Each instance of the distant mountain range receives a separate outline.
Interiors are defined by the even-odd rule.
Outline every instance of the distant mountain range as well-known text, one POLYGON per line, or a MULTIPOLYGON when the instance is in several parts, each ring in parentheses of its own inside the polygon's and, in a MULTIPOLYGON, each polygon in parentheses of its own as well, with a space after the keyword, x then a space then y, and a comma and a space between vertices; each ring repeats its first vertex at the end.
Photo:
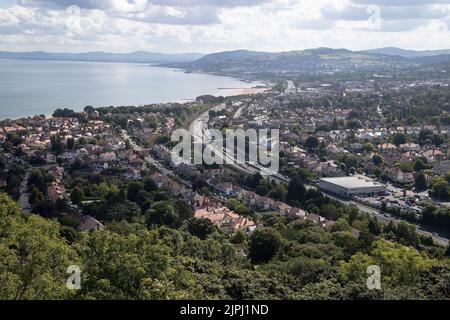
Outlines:
POLYGON ((417 68, 430 65, 445 64, 450 61, 450 50, 432 51, 412 51, 393 48, 389 48, 361 51, 353 51, 345 49, 317 48, 298 51, 280 52, 271 53, 242 50, 224 52, 207 55, 195 61, 186 63, 169 64, 165 66, 180 68, 192 72, 204 72, 235 76, 246 78, 258 78, 278 76, 332 74, 343 72, 354 73, 358 71, 389 72, 409 68, 417 68))
POLYGON ((371 53, 388 55, 395 56, 400 56, 408 58, 414 58, 434 56, 442 55, 446 55, 450 54, 450 50, 428 50, 422 51, 408 50, 392 47, 387 47, 385 48, 373 49, 364 51, 364 52, 371 53))
POLYGON ((157 64, 162 66, 183 69, 190 72, 203 72, 234 76, 251 79, 277 76, 331 74, 342 72, 372 71, 377 72, 403 70, 407 68, 435 68, 439 70, 443 65, 446 69, 450 64, 450 50, 422 51, 407 50, 390 47, 360 51, 354 51, 343 49, 320 48, 285 52, 265 52, 241 50, 222 52, 205 55, 197 53, 175 54, 165 54, 141 51, 123 54, 102 52, 74 53, 22 52, 0 52, 0 58, 36 60, 92 61, 103 62, 127 62, 157 64))
POLYGON ((49 60, 72 61, 106 62, 146 63, 153 63, 157 64, 168 63, 180 63, 191 62, 199 59, 205 55, 196 53, 170 54, 156 53, 153 52, 139 51, 131 53, 115 53, 99 52, 77 53, 52 53, 40 51, 32 52, 8 52, 0 51, 0 58, 31 60, 49 60))

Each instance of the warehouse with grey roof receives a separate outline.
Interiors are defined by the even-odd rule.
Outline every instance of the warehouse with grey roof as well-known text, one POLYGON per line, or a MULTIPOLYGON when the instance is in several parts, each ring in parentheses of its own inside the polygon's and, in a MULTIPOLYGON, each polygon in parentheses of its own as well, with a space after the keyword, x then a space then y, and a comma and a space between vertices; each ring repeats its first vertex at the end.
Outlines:
POLYGON ((327 178, 323 178, 319 180, 319 188, 323 190, 346 198, 350 198, 355 196, 362 197, 368 197, 373 196, 382 195, 386 193, 386 186, 382 184, 365 177, 359 176, 345 176, 347 177, 327 178))

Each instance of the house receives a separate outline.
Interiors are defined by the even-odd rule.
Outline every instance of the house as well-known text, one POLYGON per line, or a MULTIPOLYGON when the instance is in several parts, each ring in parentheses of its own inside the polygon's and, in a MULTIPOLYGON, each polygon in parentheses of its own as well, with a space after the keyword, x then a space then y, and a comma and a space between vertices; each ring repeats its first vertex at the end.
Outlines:
POLYGON ((450 160, 446 160, 440 162, 433 167, 433 174, 436 175, 444 175, 449 172, 450 172, 450 160))
POLYGON ((305 218, 307 214, 307 212, 299 208, 292 207, 289 211, 287 215, 288 217, 293 218, 305 218))
POLYGON ((363 149, 363 145, 359 143, 354 143, 350 144, 350 150, 353 152, 361 151, 363 149))
POLYGON ((48 169, 48 170, 51 175, 57 180, 61 180, 63 178, 64 172, 64 168, 59 166, 53 166, 48 169))
POLYGON ((379 147, 382 152, 387 152, 397 150, 397 147, 394 145, 390 143, 383 143, 385 144, 381 144, 379 147))
POLYGON ((275 209, 281 213, 283 215, 287 216, 292 208, 292 207, 283 202, 276 202, 275 205, 275 209))
POLYGON ((104 225, 94 218, 90 216, 83 216, 83 218, 81 222, 77 228, 77 230, 82 232, 85 231, 91 231, 100 230, 104 229, 104 225))
POLYGON ((256 202, 256 206, 261 209, 264 210, 274 209, 275 207, 275 202, 273 199, 263 196, 265 197, 260 197, 260 201, 256 202))
POLYGON ((223 231, 227 233, 233 233, 238 230, 242 230, 246 232, 251 232, 255 229, 257 225, 251 220, 245 217, 241 216, 230 210, 227 208, 223 207, 212 209, 209 208, 205 209, 199 209, 195 211, 194 217, 198 219, 208 219, 219 227, 223 231))
POLYGON ((406 151, 412 152, 416 152, 420 151, 420 146, 418 144, 410 143, 406 143, 408 144, 403 144, 399 145, 399 149, 404 152, 408 152, 406 151))
MULTIPOLYGON (((135 180, 141 179, 141 171, 137 169, 129 168, 128 168, 125 174, 125 177, 126 179, 135 180)), ((105 163, 106 165, 108 164, 106 163, 105 163)))
POLYGON ((232 196, 240 200, 242 200, 245 193, 245 190, 240 187, 236 186, 233 187, 232 196))
POLYGON ((393 178, 394 178, 395 181, 403 183, 412 182, 414 181, 414 174, 411 172, 404 172, 397 168, 397 169, 393 178))
POLYGON ((320 216, 316 214, 310 213, 309 212, 306 216, 306 219, 315 223, 316 224, 323 225, 326 221, 326 219, 325 218, 320 216))
POLYGON ((429 162, 433 161, 438 160, 436 161, 442 160, 445 158, 445 154, 440 150, 438 149, 431 149, 422 153, 422 157, 423 155, 429 162))
POLYGON ((233 185, 231 183, 225 182, 226 183, 221 183, 216 186, 216 189, 223 194, 228 196, 232 194, 233 190, 233 185))
POLYGON ((99 161, 102 162, 111 162, 116 160, 117 158, 117 157, 116 153, 112 152, 106 152, 99 155, 99 161))
POLYGON ((400 168, 394 167, 385 166, 383 169, 383 173, 387 174, 390 179, 397 182, 403 183, 410 182, 414 181, 414 174, 410 172, 403 172, 400 168))
POLYGON ((46 152, 44 156, 44 160, 46 163, 53 164, 51 163, 56 163, 56 155, 52 153, 47 152, 47 154, 46 152))
POLYGON ((63 199, 67 197, 66 191, 64 187, 60 185, 56 182, 53 182, 49 184, 47 188, 47 195, 51 202, 55 204, 59 199, 63 199))

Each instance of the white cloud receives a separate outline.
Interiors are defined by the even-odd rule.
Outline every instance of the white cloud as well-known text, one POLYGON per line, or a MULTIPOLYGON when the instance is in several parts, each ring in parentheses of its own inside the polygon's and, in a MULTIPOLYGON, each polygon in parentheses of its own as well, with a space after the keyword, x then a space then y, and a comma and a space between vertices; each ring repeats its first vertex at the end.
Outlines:
POLYGON ((222 1, 210 0, 57 0, 20 0, 15 4, 0 9, 0 40, 3 50, 21 50, 78 51, 99 50, 124 52, 138 50, 147 50, 171 52, 207 52, 245 48, 253 50, 280 51, 322 46, 362 49, 384 46, 398 46, 407 48, 424 49, 450 48, 449 26, 450 22, 450 0, 425 1, 419 0, 406 1, 400 0, 229 0, 222 1), (379 29, 372 26, 371 14, 367 10, 372 3, 379 6, 381 23, 379 29))

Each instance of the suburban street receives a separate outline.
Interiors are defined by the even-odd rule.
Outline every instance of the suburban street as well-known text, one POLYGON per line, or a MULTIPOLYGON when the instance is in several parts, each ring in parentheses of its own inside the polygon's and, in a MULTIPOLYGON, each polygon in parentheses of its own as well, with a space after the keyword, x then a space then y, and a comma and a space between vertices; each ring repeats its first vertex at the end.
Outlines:
POLYGON ((23 212, 25 213, 29 213, 31 209, 30 207, 29 200, 30 195, 27 189, 28 181, 30 175, 30 171, 27 171, 23 180, 20 186, 20 195, 19 202, 23 212))
MULTIPOLYGON (((322 190, 321 191, 329 197, 347 205, 356 205, 360 211, 368 214, 373 217, 376 217, 380 223, 388 223, 392 221, 394 224, 398 224, 403 220, 388 214, 383 213, 379 210, 352 200, 343 199, 322 190)), ((217 155, 222 156, 225 163, 239 172, 249 175, 257 173, 261 173, 261 168, 255 165, 251 165, 246 163, 236 163, 235 159, 226 153, 226 148, 220 149, 213 144, 208 144, 206 147, 217 155)), ((418 233, 425 236, 429 236, 438 244, 442 246, 447 246, 450 238, 449 235, 443 234, 432 229, 421 225, 415 224, 417 228, 418 233)), ((203 136, 208 126, 209 118, 209 110, 203 113, 200 117, 194 120, 193 125, 198 128, 195 132, 196 138, 203 142, 203 136)), ((180 180, 178 176, 148 155, 145 159, 149 164, 154 166, 162 173, 180 180)), ((279 182, 289 183, 290 179, 279 173, 273 175, 263 176, 267 179, 279 182)), ((134 150, 142 152, 143 148, 137 145, 125 131, 122 131, 123 139, 129 140, 134 150)), ((223 109, 226 105, 220 105, 211 110, 218 111, 223 109)), ((313 185, 304 185, 307 189, 318 188, 313 185)), ((182 180, 180 181, 187 186, 192 186, 188 181, 182 180)))
MULTIPOLYGON (((321 190, 325 194, 331 198, 347 205, 356 205, 360 211, 368 214, 373 217, 376 217, 380 223, 388 223, 392 221, 394 224, 398 224, 403 220, 388 214, 383 213, 379 210, 357 202, 340 198, 321 190)), ((236 163, 233 158, 226 154, 226 149, 220 150, 214 144, 210 144, 208 147, 217 154, 225 156, 225 161, 228 159, 229 166, 242 173, 251 175, 256 173, 260 173, 261 169, 254 165, 236 163)), ((438 245, 447 246, 450 240, 450 236, 441 232, 433 230, 428 227, 416 224, 415 224, 418 233, 425 236, 430 236, 438 245)), ((200 128, 206 129, 209 121, 209 111, 206 111, 202 116, 195 120, 200 128)), ((290 179, 278 173, 270 176, 265 176, 266 179, 289 183, 290 179)), ((317 189, 317 187, 312 185, 306 185, 305 188, 313 188, 317 189)), ((197 138, 202 138, 199 130, 197 138)), ((224 107, 223 106, 219 106, 219 110, 224 107)))

